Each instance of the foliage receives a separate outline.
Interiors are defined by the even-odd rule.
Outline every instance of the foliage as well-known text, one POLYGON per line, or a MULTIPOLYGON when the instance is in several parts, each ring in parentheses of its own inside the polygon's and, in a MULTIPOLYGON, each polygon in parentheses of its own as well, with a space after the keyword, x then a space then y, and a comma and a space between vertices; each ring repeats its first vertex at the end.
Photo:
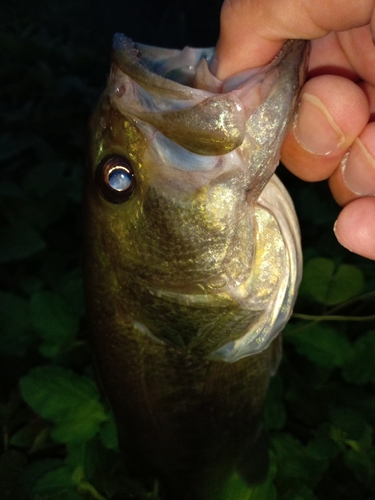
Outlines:
MULTIPOLYGON (((114 420, 96 385, 85 323, 81 271, 81 199, 85 125, 108 71, 111 27, 104 15, 92 15, 93 2, 61 2, 40 0, 30 3, 20 0, 4 5, 0 27, 1 80, 0 91, 2 182, 0 186, 0 316, 2 325, 0 415, 3 430, 0 448, 0 497, 6 500, 67 500, 124 498, 157 499, 157 490, 148 493, 137 481, 129 479, 118 452, 114 420)), ((342 249, 335 240, 331 229, 338 211, 324 184, 306 185, 281 169, 281 175, 292 193, 300 219, 305 257, 305 273, 293 318, 285 330, 283 362, 271 383, 264 416, 270 442, 271 468, 267 482, 257 490, 256 498, 267 500, 327 500, 332 498, 364 500, 375 498, 375 451, 373 441, 375 418, 375 329, 374 325, 375 269, 373 264, 342 249)), ((193 4, 178 4, 178 26, 188 26, 193 4)), ((174 17, 177 3, 164 2, 159 14, 159 22, 174 17)), ((148 22, 149 6, 139 17, 129 6, 129 19, 148 22)), ((215 21, 218 16, 218 2, 207 3, 206 22, 212 7, 215 21)), ((215 40, 202 39, 202 44, 212 45, 215 40)), ((234 477, 232 488, 242 488, 234 477)))

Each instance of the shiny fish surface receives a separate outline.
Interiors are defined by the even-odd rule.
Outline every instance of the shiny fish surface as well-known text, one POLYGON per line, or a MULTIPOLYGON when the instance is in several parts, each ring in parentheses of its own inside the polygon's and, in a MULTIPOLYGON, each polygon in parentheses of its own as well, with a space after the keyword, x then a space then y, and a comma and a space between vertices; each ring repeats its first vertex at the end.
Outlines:
POLYGON ((304 41, 289 41, 270 65, 239 74, 223 82, 216 79, 208 70, 214 49, 162 49, 134 43, 118 33, 114 40, 113 62, 108 82, 90 122, 89 157, 85 186, 85 276, 88 315, 100 378, 115 415, 121 443, 132 472, 151 484, 156 478, 162 482, 168 499, 215 500, 233 475, 238 473, 250 484, 254 479, 254 462, 260 454, 260 418, 270 376, 277 369, 281 351, 279 334, 291 314, 301 274, 301 256, 299 231, 293 205, 284 187, 274 174, 284 134, 294 115, 296 100, 305 73, 307 46, 304 41))

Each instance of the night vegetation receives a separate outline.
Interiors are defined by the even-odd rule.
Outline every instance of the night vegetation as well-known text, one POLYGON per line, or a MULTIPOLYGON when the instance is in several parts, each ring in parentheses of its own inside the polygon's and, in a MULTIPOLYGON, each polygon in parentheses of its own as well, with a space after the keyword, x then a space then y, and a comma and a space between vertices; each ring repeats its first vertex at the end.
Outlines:
MULTIPOLYGON (((16 1, 3 5, 0 23, 0 113, 1 117, 0 156, 2 181, 0 185, 0 367, 1 375, 0 398, 1 439, 0 444, 0 496, 3 500, 160 499, 157 484, 151 493, 127 475, 117 449, 117 439, 112 415, 96 384, 85 319, 81 267, 82 221, 81 200, 86 122, 108 74, 111 33, 119 29, 141 42, 173 46, 214 44, 217 36, 220 2, 167 2, 112 2, 108 8, 96 1, 16 1)), ((271 465, 267 482, 258 489, 252 500, 369 500, 375 498, 375 450, 374 445, 375 407, 375 263, 349 253, 336 242, 331 228, 339 211, 325 183, 305 184, 281 168, 279 173, 293 196, 300 221, 305 263, 304 276, 294 315, 284 333, 284 356, 279 370, 271 384, 263 419, 269 436, 271 465)), ((230 500, 230 493, 223 492, 223 500, 230 500)))

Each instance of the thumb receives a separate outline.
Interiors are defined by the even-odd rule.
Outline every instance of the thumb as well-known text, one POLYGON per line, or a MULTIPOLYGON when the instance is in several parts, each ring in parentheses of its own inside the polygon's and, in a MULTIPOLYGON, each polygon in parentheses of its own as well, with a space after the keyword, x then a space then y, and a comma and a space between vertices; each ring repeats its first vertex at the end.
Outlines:
POLYGON ((370 23, 375 0, 313 0, 263 0, 225 0, 222 7, 220 34, 216 49, 216 74, 218 78, 223 79, 244 70, 266 64, 275 56, 287 39, 312 39, 322 37, 331 31, 341 31, 365 25, 370 23))

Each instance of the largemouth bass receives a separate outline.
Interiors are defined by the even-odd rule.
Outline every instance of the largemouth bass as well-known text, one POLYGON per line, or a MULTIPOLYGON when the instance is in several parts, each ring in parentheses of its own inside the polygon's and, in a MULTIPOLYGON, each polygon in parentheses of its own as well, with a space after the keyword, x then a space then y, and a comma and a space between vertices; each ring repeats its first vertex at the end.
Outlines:
POLYGON ((149 481, 160 479, 170 500, 217 500, 233 474, 241 474, 245 481, 253 476, 251 462, 258 459, 262 408, 270 377, 279 363, 281 348, 280 332, 290 316, 301 275, 300 236, 292 202, 282 184, 274 175, 284 134, 294 115, 296 100, 305 71, 307 46, 303 41, 289 41, 274 61, 264 68, 248 71, 222 82, 210 73, 208 64, 214 49, 168 50, 136 44, 122 35, 115 35, 113 61, 107 86, 90 121, 89 158, 86 179, 86 237, 85 274, 88 312, 100 378, 115 415, 121 444, 132 472, 149 481))

